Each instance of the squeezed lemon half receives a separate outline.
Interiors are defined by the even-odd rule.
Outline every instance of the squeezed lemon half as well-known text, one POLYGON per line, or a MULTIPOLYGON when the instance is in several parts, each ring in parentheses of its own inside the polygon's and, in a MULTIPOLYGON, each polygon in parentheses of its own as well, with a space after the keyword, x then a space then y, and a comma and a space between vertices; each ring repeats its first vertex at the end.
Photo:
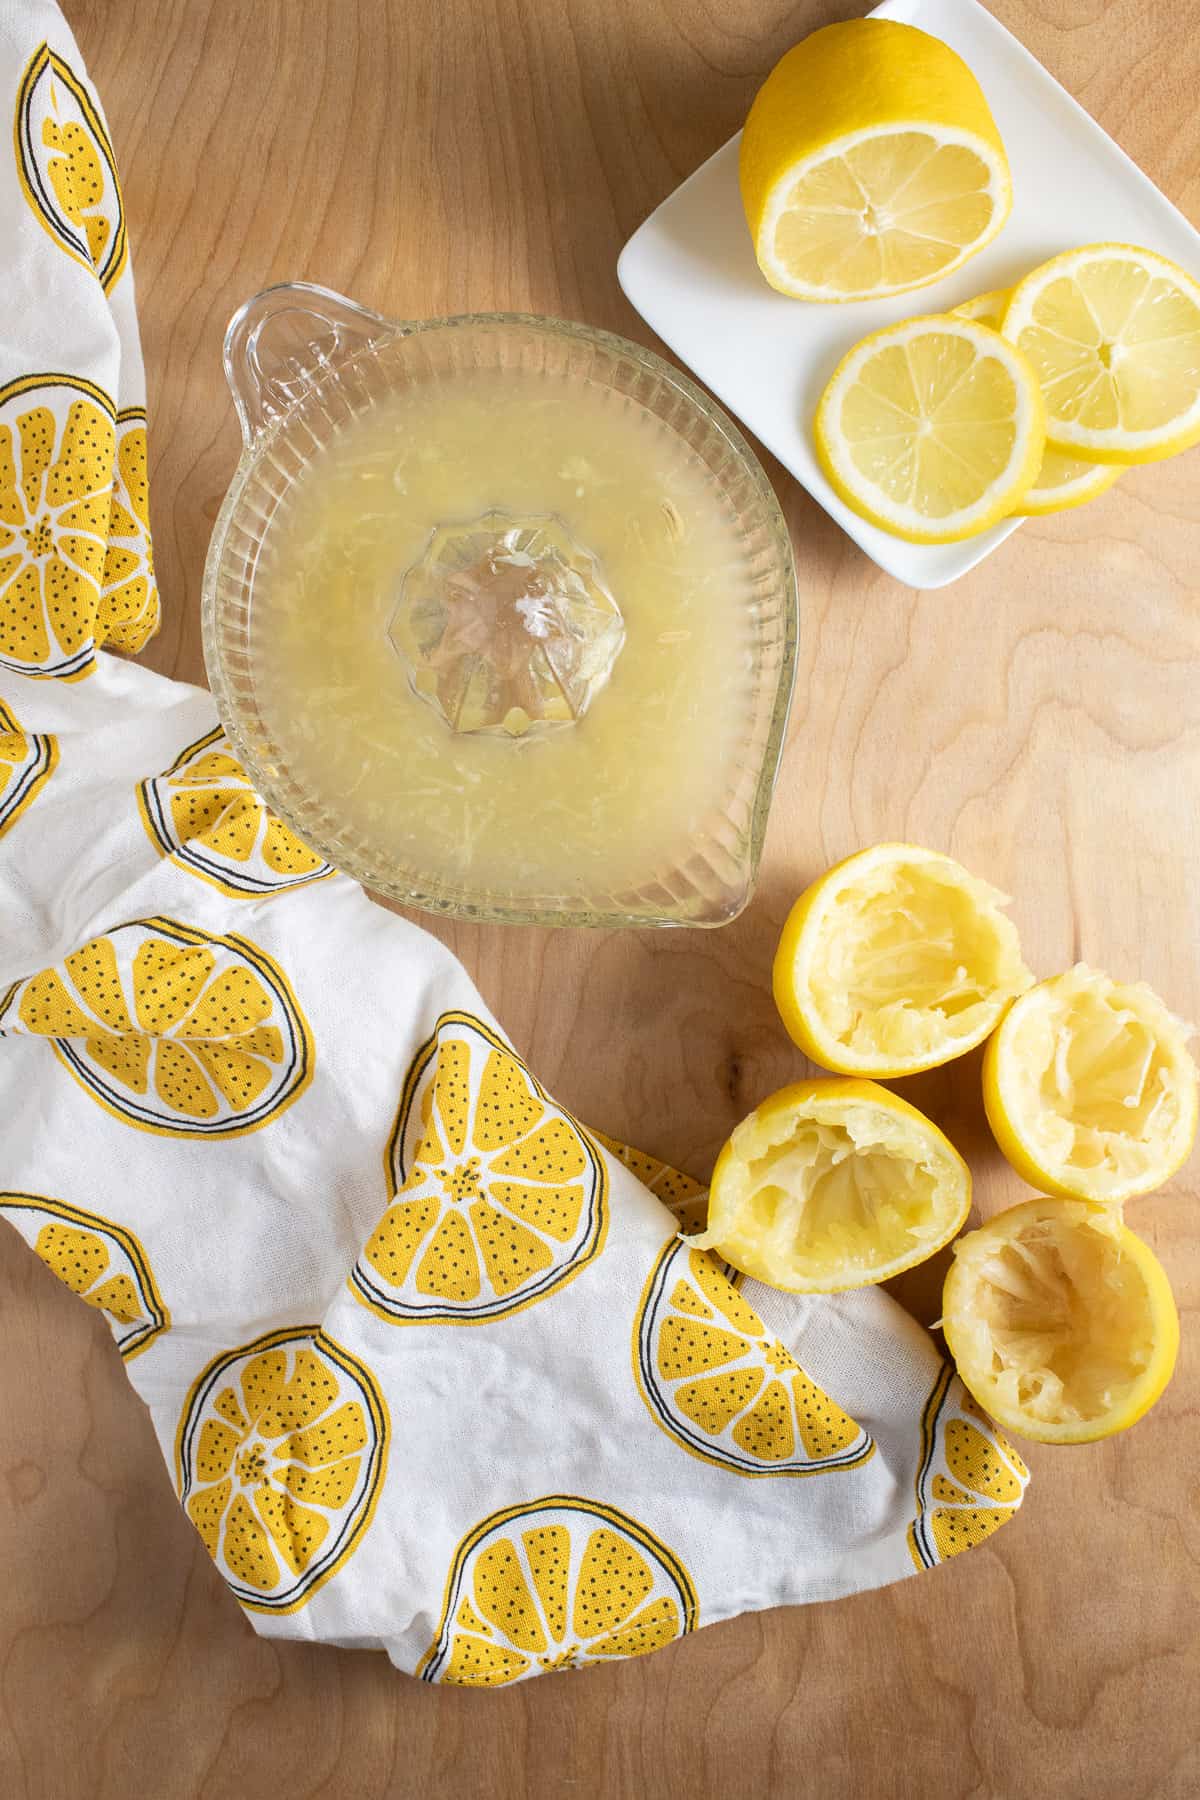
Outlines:
POLYGON ((971 1181, 966 1163, 938 1128, 917 1109, 872 1081, 820 1079, 788 1086, 768 1098, 734 1130, 714 1168, 706 1232, 690 1240, 698 1248, 714 1248, 732 1266, 775 1287, 795 1292, 832 1292, 879 1282, 931 1256, 961 1229, 970 1209, 971 1181))
POLYGON ((976 1046, 990 1033, 1013 998, 1032 985, 1034 978, 1022 960, 1016 928, 1004 912, 1005 897, 946 855, 906 844, 882 844, 858 853, 831 868, 801 895, 786 921, 774 962, 773 993, 788 1034, 811 1059, 841 1073, 893 1078, 937 1066, 976 1046))
POLYGON ((1136 246, 1097 244, 1064 253, 1032 271, 1014 288, 1002 325, 1003 334, 1026 355, 1038 374, 1045 402, 1047 439, 1063 452, 1121 466, 1163 459, 1200 441, 1200 282, 1168 259, 1136 246))
POLYGON ((789 296, 818 301, 845 301, 900 293, 935 280, 956 268, 995 237, 1011 210, 1012 191, 1005 149, 979 83, 962 59, 943 42, 905 23, 861 18, 827 26, 796 45, 771 72, 752 105, 740 145, 740 179, 743 202, 760 269, 772 285, 789 296))
POLYGON ((1187 1047, 1188 1029, 1145 983, 1123 984, 1083 964, 1037 985, 1016 1001, 987 1048, 984 1061, 984 1097, 988 1120, 1002 1152, 1025 1181, 1044 1192, 1115 1204, 1164 1184, 1187 1157, 1197 1129, 1197 1070, 1187 1047))
POLYGON ((837 366, 819 402, 814 425, 817 455, 828 478, 846 504, 877 525, 913 543, 944 543, 974 536, 1018 508, 1038 473, 1044 449, 1044 409, 1036 375, 1025 357, 988 326, 948 315, 915 318, 884 328, 859 342, 837 366))
POLYGON ((943 1329, 960 1376, 977 1400, 1004 1428, 1047 1443, 1085 1442, 1111 1435, 1135 1423, 1159 1397, 1173 1372, 1179 1337, 1178 1316, 1165 1272, 1151 1250, 1110 1210, 1086 1202, 1038 1197, 1001 1213, 957 1243, 943 1293, 943 1329))

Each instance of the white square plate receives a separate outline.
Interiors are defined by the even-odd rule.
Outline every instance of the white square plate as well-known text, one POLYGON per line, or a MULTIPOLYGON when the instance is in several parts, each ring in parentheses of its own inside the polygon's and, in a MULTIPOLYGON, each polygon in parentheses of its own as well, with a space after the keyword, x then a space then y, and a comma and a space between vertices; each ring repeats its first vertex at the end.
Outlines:
POLYGON ((1131 242, 1157 250, 1200 275, 1200 236, 1127 156, 1004 27, 973 0, 885 0, 872 14, 910 23, 944 40, 964 58, 981 82, 1006 145, 1014 184, 1014 211, 996 241, 946 280, 891 299, 822 306, 789 299, 770 288, 757 269, 737 187, 738 138, 731 140, 659 206, 625 245, 617 267, 622 288, 649 325, 789 470, 873 560, 894 577, 914 588, 937 588, 959 578, 1002 542, 1020 521, 1007 521, 974 539, 943 546, 910 545, 859 518, 837 497, 816 462, 810 419, 826 381, 841 356, 865 334, 909 315, 947 310, 973 295, 1010 284, 1037 264, 1064 249, 1100 240, 1131 242))

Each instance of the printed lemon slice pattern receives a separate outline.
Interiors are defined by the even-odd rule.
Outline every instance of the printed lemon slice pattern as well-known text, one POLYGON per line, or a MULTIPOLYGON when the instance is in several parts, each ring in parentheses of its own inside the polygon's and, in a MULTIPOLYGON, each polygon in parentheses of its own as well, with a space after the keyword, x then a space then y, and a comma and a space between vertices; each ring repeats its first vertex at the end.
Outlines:
POLYGON ((388 1412, 376 1380, 361 1362, 315 1327, 284 1329, 216 1357, 196 1379, 183 1409, 177 1438, 176 1481, 184 1508, 236 1598, 250 1611, 291 1612, 302 1606, 352 1555, 370 1524, 384 1479, 388 1446, 388 1412))
POLYGON ((222 729, 218 728, 186 747, 167 771, 140 784, 138 799, 143 824, 159 851, 231 896, 268 894, 296 887, 334 873, 332 866, 306 847, 295 834, 268 810, 252 788, 222 729))
POLYGON ((26 66, 18 91, 13 137, 21 189, 42 226, 70 257, 95 272, 106 293, 112 289, 126 266, 128 249, 124 208, 112 145, 100 113, 80 78, 56 52, 43 43, 26 66))
POLYGON ((697 1601, 691 1577, 679 1558, 643 1526, 615 1508, 572 1496, 549 1496, 491 1514, 462 1541, 451 1567, 438 1634, 416 1671, 424 1681, 491 1688, 536 1675, 649 1653, 696 1627, 697 1601))
POLYGON ((700 1232, 704 1227, 708 1208, 708 1188, 702 1183, 653 1156, 599 1132, 593 1132, 593 1136, 617 1160, 633 1174, 670 1212, 684 1233, 700 1232))
POLYGON ((51 1271, 88 1304, 101 1312, 110 1326, 121 1356, 128 1359, 140 1353, 170 1325, 170 1316, 162 1300, 145 1251, 136 1236, 127 1229, 96 1214, 44 1196, 19 1193, 0 1193, 0 1216, 7 1217, 51 1271))
POLYGON ((96 640, 131 654, 141 650, 157 630, 160 610, 150 533, 147 435, 144 409, 125 409, 116 418, 117 439, 107 546, 96 625, 96 640))
POLYGON ((673 1239, 659 1256, 643 1294, 634 1329, 633 1357, 636 1380, 647 1408, 663 1430, 694 1455, 745 1476, 806 1476, 857 1467, 874 1453, 873 1439, 806 1375, 784 1345, 775 1339, 714 1258, 673 1239))
POLYGON ((447 1013, 413 1061, 385 1159, 392 1201, 377 1224, 349 1280, 352 1293, 378 1316, 397 1323, 476 1323, 522 1310, 575 1278, 600 1250, 608 1226, 607 1176, 602 1156, 590 1137, 550 1099, 509 1046, 480 1021, 464 1013, 447 1013))
POLYGON ((908 1530, 908 1545, 916 1568, 931 1567, 980 1543, 1010 1519, 1021 1501, 1030 1473, 1015 1448, 972 1399, 949 1365, 943 1365, 922 1414, 920 1458, 916 1480, 917 1515, 908 1530))
POLYGON ((28 809, 46 784, 58 763, 58 743, 54 735, 26 733, 10 709, 0 700, 0 838, 4 835, 28 809))
POLYGON ((110 401, 97 386, 64 375, 29 376, 0 388, 0 665, 26 675, 78 679, 93 665, 96 623, 107 558, 116 427, 110 401))
POLYGON ((155 1133, 194 1137, 235 1136, 258 1128, 295 1101, 311 1079, 314 1055, 311 1034, 284 974, 257 946, 238 936, 214 936, 166 918, 130 922, 84 944, 61 964, 16 984, 0 1004, 0 1033, 29 1033, 49 1039, 57 1056, 86 1091, 120 1119, 155 1133))

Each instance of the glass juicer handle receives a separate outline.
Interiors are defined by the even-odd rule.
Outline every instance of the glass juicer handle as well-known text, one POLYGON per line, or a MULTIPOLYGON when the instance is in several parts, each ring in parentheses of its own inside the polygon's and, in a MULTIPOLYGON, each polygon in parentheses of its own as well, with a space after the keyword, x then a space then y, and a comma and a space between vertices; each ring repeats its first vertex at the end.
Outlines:
POLYGON ((291 409, 318 378, 338 367, 356 352, 409 329, 322 286, 299 282, 273 285, 245 302, 232 317, 224 339, 224 367, 248 449, 254 445, 268 425, 291 409))

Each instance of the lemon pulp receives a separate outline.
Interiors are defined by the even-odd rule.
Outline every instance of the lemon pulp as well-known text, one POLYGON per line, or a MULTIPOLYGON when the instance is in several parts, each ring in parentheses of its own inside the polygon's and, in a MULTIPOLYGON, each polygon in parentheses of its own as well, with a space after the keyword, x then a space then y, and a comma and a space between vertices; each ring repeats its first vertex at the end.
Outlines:
POLYGON ((932 1254, 961 1228, 970 1206, 970 1178, 965 1164, 933 1123, 893 1094, 869 1081, 817 1081, 787 1087, 768 1099, 735 1129, 714 1170, 706 1233, 692 1241, 701 1247, 714 1247, 733 1267, 789 1291, 825 1292, 874 1283, 932 1254))
POLYGON ((770 247, 772 269, 786 269, 794 283, 850 298, 902 292, 936 279, 988 230, 995 213, 993 169, 974 146, 934 132, 917 130, 871 133, 808 166, 782 197, 770 247))
POLYGON ((1114 1203, 1162 1184, 1187 1155, 1197 1127, 1196 1069, 1186 1046, 1186 1030, 1146 984, 1120 984, 1082 964, 1069 971, 1039 985, 1018 1001, 989 1049, 985 1067, 985 1099, 989 1120, 1002 1148, 1027 1181, 1060 1193, 1114 1203))
POLYGON ((1003 1426, 1046 1441, 1086 1441, 1125 1428, 1150 1407, 1171 1375, 1178 1342, 1178 1320, 1166 1276, 1150 1249, 1110 1212, 1087 1203, 1038 1197, 1000 1214, 958 1243, 944 1290, 944 1330, 960 1374, 976 1398, 1003 1426))

